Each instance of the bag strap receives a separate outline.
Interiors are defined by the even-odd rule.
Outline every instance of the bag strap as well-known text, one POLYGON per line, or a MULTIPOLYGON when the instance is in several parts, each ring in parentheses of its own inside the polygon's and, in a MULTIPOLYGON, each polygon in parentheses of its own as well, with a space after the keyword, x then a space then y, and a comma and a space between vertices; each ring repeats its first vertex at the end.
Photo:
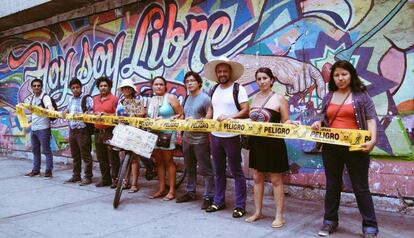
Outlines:
POLYGON ((351 92, 349 92, 339 107, 336 112, 334 116, 330 122, 329 125, 329 127, 332 125, 338 114, 340 110, 349 96, 350 96, 351 92))
POLYGON ((264 108, 264 107, 266 104, 271 98, 275 93, 273 91, 266 99, 262 105, 261 104, 260 111, 264 108))

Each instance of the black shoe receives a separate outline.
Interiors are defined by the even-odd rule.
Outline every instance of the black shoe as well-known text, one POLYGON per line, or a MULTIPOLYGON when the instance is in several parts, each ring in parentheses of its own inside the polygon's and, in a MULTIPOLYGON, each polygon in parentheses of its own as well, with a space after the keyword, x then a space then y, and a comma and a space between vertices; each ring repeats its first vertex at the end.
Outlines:
POLYGON ((245 214, 246 213, 244 208, 236 207, 233 211, 232 217, 235 218, 239 218, 244 216, 245 214))
POLYGON ((47 179, 51 179, 53 177, 52 172, 53 171, 46 171, 44 175, 44 178, 47 179))
POLYGON ((112 183, 108 181, 104 181, 102 180, 96 184, 94 185, 97 187, 101 187, 110 186, 111 184, 112 183))
POLYGON ((202 202, 201 208, 202 210, 206 210, 207 208, 213 204, 213 199, 209 197, 203 199, 203 204, 202 202))
POLYGON ((110 188, 115 189, 117 187, 118 181, 117 179, 113 179, 112 182, 111 186, 110 187, 110 188))
POLYGON ((187 192, 188 193, 186 193, 178 198, 176 199, 176 203, 181 203, 188 202, 195 199, 195 195, 187 192))
POLYGON ((211 205, 206 208, 206 212, 215 212, 220 210, 225 209, 225 205, 219 205, 213 204, 211 205))
POLYGON ((82 180, 79 184, 79 186, 85 186, 91 184, 92 182, 91 178, 86 178, 82 179, 82 180))
POLYGON ((377 237, 377 234, 373 233, 364 233, 363 238, 370 238, 377 237))
POLYGON ((337 228, 330 224, 323 224, 323 225, 319 231, 318 234, 319 236, 323 236, 324 237, 329 235, 334 232, 335 232, 336 229, 337 228))
POLYGON ((40 176, 40 172, 39 172, 32 171, 28 173, 23 176, 28 177, 40 176))
POLYGON ((66 183, 76 183, 82 180, 81 179, 80 177, 76 177, 72 176, 71 178, 63 182, 66 183))

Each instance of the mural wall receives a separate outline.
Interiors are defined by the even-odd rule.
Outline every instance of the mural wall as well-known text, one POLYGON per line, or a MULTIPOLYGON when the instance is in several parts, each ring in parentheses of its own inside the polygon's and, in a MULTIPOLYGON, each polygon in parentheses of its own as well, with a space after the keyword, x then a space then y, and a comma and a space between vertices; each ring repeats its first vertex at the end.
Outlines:
MULTIPOLYGON (((310 124, 320 108, 322 98, 327 92, 326 88, 331 65, 338 59, 349 60, 354 64, 374 100, 379 117, 379 137, 377 146, 372 153, 373 157, 387 159, 373 160, 371 167, 371 183, 374 192, 390 195, 414 196, 414 172, 408 168, 414 167, 412 147, 414 140, 414 23, 414 0, 368 0, 364 1, 338 0, 225 0, 165 0, 161 1, 143 1, 103 13, 61 23, 2 39, 0 45, 0 147, 12 150, 31 151, 28 133, 21 128, 15 114, 15 104, 26 102, 31 94, 30 81, 34 78, 42 78, 45 83, 44 89, 55 98, 60 109, 64 109, 71 94, 67 84, 72 77, 78 77, 86 86, 84 91, 95 96, 98 92, 93 80, 104 75, 111 77, 114 83, 113 93, 122 79, 133 78, 139 90, 147 89, 149 80, 156 75, 162 75, 170 81, 170 91, 182 99, 186 93, 182 83, 185 71, 192 70, 203 74, 204 63, 222 56, 232 58, 244 64, 246 71, 241 81, 250 96, 257 92, 258 88, 254 81, 254 72, 258 67, 267 66, 273 70, 278 80, 273 89, 289 99, 291 119, 300 120, 304 124, 310 124), (383 179, 382 174, 392 174, 399 177, 392 180, 383 179)), ((319 154, 309 153, 309 142, 290 140, 288 144, 292 172, 286 179, 294 184, 317 187, 324 184, 322 162, 319 154)), ((54 124, 52 147, 56 155, 69 156, 67 123, 57 120, 54 124)), ((204 89, 211 87, 210 82, 205 80, 204 89)))

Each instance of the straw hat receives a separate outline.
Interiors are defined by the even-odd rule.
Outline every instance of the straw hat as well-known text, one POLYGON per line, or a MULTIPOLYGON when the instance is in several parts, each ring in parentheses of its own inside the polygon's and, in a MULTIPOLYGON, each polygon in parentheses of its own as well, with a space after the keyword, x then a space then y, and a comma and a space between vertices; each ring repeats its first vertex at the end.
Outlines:
POLYGON ((206 64, 204 68, 204 72, 207 79, 217 82, 218 80, 216 73, 216 66, 220 64, 228 64, 231 68, 232 69, 231 78, 229 78, 233 81, 237 80, 243 75, 244 69, 243 65, 237 62, 229 60, 228 58, 224 57, 220 57, 219 59, 211 61, 206 64))
POLYGON ((136 88, 132 80, 133 79, 124 79, 118 87, 118 91, 120 91, 122 87, 130 87, 136 92, 137 92, 136 89, 136 88))

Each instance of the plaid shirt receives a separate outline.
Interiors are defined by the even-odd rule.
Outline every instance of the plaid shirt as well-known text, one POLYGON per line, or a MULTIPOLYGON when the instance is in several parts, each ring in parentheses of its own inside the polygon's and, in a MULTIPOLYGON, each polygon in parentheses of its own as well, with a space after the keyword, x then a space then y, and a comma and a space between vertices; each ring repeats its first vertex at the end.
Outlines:
MULTIPOLYGON (((82 99, 85 95, 83 92, 79 97, 72 97, 69 101, 67 105, 67 113, 84 113, 82 109, 81 103, 82 99)), ((69 121, 69 125, 70 129, 78 129, 85 128, 86 124, 81 121, 69 121)), ((86 100, 86 112, 88 113, 92 112, 93 106, 93 101, 91 97, 87 97, 86 100)))

